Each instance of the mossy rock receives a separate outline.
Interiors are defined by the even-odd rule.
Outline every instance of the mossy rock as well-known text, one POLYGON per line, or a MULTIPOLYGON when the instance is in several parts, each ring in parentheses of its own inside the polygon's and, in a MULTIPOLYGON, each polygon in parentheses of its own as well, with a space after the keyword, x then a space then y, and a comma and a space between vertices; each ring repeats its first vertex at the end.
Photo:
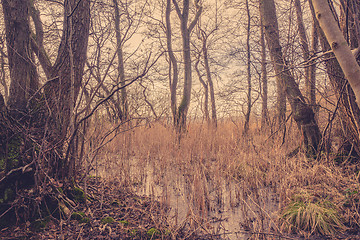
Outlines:
POLYGON ((75 187, 72 189, 71 189, 70 193, 72 197, 72 199, 78 203, 85 203, 87 198, 86 197, 85 193, 84 192, 81 188, 75 187))
POLYGON ((154 228, 150 228, 147 232, 147 235, 150 237, 158 236, 162 234, 161 233, 158 229, 154 228))
POLYGON ((110 224, 115 222, 114 218, 110 217, 106 217, 101 220, 101 224, 110 224))

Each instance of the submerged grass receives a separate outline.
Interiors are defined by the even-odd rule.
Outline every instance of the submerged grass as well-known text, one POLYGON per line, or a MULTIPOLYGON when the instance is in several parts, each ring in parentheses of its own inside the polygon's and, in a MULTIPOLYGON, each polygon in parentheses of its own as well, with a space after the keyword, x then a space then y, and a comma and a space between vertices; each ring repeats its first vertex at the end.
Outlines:
MULTIPOLYGON (((220 121, 217 129, 213 129, 204 124, 194 122, 189 125, 188 131, 179 142, 171 125, 160 122, 135 128, 128 126, 132 130, 121 129, 124 133, 107 137, 115 139, 97 152, 89 155, 88 166, 95 168, 91 174, 118 180, 119 184, 137 191, 141 189, 146 194, 156 198, 175 209, 173 229, 186 225, 208 233, 218 234, 227 230, 226 236, 231 232, 246 230, 253 233, 262 233, 271 231, 330 235, 346 230, 345 226, 355 228, 359 226, 358 204, 345 193, 347 188, 360 189, 355 173, 346 173, 329 158, 323 158, 316 161, 307 159, 301 152, 291 159, 287 154, 300 145, 299 133, 294 125, 289 124, 285 144, 281 144, 282 138, 278 138, 267 130, 261 131, 253 125, 248 136, 244 137, 241 132, 242 121, 220 121), (241 210, 235 213, 239 215, 234 218, 234 226, 214 225, 214 220, 223 216, 214 213, 236 208, 241 210), (179 205, 179 199, 183 199, 187 206, 179 205), (181 208, 187 209, 182 214, 181 208)), ((89 134, 95 139, 99 140, 92 145, 100 144, 104 135, 100 122, 96 122, 93 130, 89 134)))

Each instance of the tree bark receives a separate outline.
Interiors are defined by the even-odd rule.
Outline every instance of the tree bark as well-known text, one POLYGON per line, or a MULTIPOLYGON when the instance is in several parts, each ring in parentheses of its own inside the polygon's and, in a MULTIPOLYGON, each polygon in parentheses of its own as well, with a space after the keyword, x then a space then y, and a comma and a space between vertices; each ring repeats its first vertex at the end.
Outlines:
MULTIPOLYGON (((50 70, 50 76, 51 80, 44 87, 45 98, 49 107, 51 110, 48 114, 48 122, 49 130, 48 141, 54 146, 55 150, 50 158, 54 158, 50 165, 53 174, 62 178, 66 178, 70 175, 69 167, 74 159, 64 159, 63 153, 64 151, 64 141, 67 135, 72 113, 71 110, 76 102, 81 85, 84 67, 86 62, 86 56, 89 32, 90 16, 90 0, 84 0, 80 2, 75 0, 70 0, 65 2, 64 9, 64 14, 62 38, 60 44, 57 57, 53 66, 47 66, 50 70), (70 61, 71 55, 72 61, 77 64, 72 65, 70 61), (73 71, 73 77, 71 76, 73 71)), ((41 64, 46 67, 46 61, 41 64)))
POLYGON ((27 101, 31 98, 38 88, 38 78, 31 48, 30 41, 29 9, 28 1, 24 0, 4 0, 2 3, 5 24, 9 66, 11 80, 9 92, 8 108, 17 112, 25 111, 27 105, 27 101))
POLYGON ((251 75, 251 55, 250 50, 251 52, 250 45, 250 32, 251 28, 250 23, 251 25, 251 19, 249 5, 249 1, 247 0, 245 1, 247 16, 247 36, 246 41, 247 61, 247 89, 248 87, 247 96, 247 110, 245 114, 244 132, 245 136, 247 134, 249 130, 250 118, 252 103, 251 92, 252 88, 251 75))
POLYGON ((196 60, 195 65, 195 70, 198 76, 199 80, 202 85, 204 89, 204 105, 203 103, 204 109, 204 113, 205 119, 208 124, 210 123, 210 118, 208 106, 210 104, 208 103, 209 97, 209 88, 207 83, 203 80, 202 75, 199 69, 200 58, 201 53, 200 52, 196 60))
MULTIPOLYGON (((278 24, 277 22, 275 4, 274 6, 273 0, 268 1, 260 1, 260 5, 265 7, 260 8, 260 15, 262 15, 263 22, 265 30, 265 34, 267 45, 269 46, 270 54, 274 67, 277 76, 283 72, 284 61, 282 54, 282 49, 280 45, 279 39, 278 24), (265 8, 270 7, 269 10, 265 8)), ((277 99, 276 104, 277 108, 278 122, 279 126, 285 125, 284 124, 286 116, 286 87, 284 81, 281 80, 281 77, 277 77, 276 85, 277 93, 277 99)))
POLYGON ((170 17, 171 15, 171 0, 167 0, 166 9, 166 29, 167 49, 170 61, 169 62, 169 77, 171 105, 171 109, 173 116, 173 122, 176 127, 177 105, 177 98, 176 93, 177 95, 178 73, 178 64, 172 48, 172 34, 170 17))
MULTIPOLYGON (((340 120, 342 124, 342 136, 340 136, 343 141, 339 150, 338 151, 339 153, 347 156, 351 154, 352 156, 356 151, 357 156, 360 154, 360 150, 359 148, 360 144, 359 137, 360 115, 360 110, 355 100, 355 96, 352 89, 349 84, 338 62, 333 53, 329 53, 324 55, 326 71, 337 98, 340 100, 339 110, 340 116, 340 120)), ((316 21, 316 27, 318 28, 319 36, 320 41, 323 52, 327 52, 331 49, 330 45, 327 40, 325 35, 321 29, 317 20, 316 21)), ((311 2, 310 3, 310 8, 314 19, 316 19, 315 11, 311 2)))
POLYGON ((335 20, 333 16, 328 3, 327 0, 313 0, 313 4, 316 16, 321 27, 331 47, 340 66, 343 71, 345 76, 354 92, 358 106, 360 102, 360 68, 346 41, 335 20))
POLYGON ((120 28, 120 16, 119 11, 118 0, 113 0, 114 5, 115 17, 115 24, 116 38, 117 46, 118 66, 118 74, 119 74, 118 78, 120 81, 120 86, 122 86, 121 92, 121 96, 122 112, 123 115, 119 116, 122 121, 125 121, 128 117, 128 109, 127 92, 125 87, 124 87, 126 83, 124 66, 123 53, 122 45, 123 45, 121 33, 120 28))
MULTIPOLYGON (((297 18, 297 22, 300 39, 300 43, 303 55, 303 58, 305 62, 309 60, 310 56, 310 53, 308 39, 306 35, 306 32, 305 27, 303 21, 303 14, 301 5, 300 0, 295 0, 294 3, 296 11, 297 18)), ((315 69, 310 67, 312 66, 310 65, 309 65, 305 67, 305 77, 306 95, 308 99, 310 105, 314 107, 316 104, 314 84, 311 82, 312 76, 311 71, 315 69)))
POLYGON ((202 40, 203 42, 202 49, 204 61, 204 65, 206 72, 207 81, 209 86, 210 93, 211 109, 211 117, 212 123, 214 127, 217 127, 217 121, 216 104, 214 88, 214 86, 211 74, 208 56, 208 52, 207 41, 208 36, 206 36, 205 32, 202 32, 202 40))
POLYGON ((192 81, 191 60, 190 35, 196 23, 197 23, 202 11, 202 7, 196 4, 197 10, 196 15, 188 26, 189 16, 189 12, 190 8, 189 6, 190 0, 183 0, 182 12, 176 0, 172 0, 175 7, 176 11, 181 23, 180 26, 181 27, 182 41, 184 68, 184 85, 182 99, 177 111, 176 122, 176 127, 179 132, 186 130, 186 123, 187 113, 190 105, 191 95, 192 81))
POLYGON ((267 105, 268 101, 268 88, 267 77, 267 73, 266 64, 267 66, 266 57, 266 49, 264 32, 264 28, 263 23, 261 18, 261 24, 260 29, 261 33, 260 37, 261 49, 261 73, 262 93, 262 98, 261 127, 263 130, 268 124, 268 109, 267 105))
POLYGON ((291 74, 282 53, 279 37, 278 25, 277 21, 275 4, 273 0, 260 0, 260 10, 261 16, 265 29, 265 35, 270 54, 278 81, 285 87, 287 99, 289 100, 291 107, 293 117, 297 124, 300 131, 301 131, 303 139, 303 143, 306 151, 309 155, 313 155, 317 152, 321 137, 319 129, 314 117, 314 112, 307 104, 299 89, 299 87, 294 78, 291 74))

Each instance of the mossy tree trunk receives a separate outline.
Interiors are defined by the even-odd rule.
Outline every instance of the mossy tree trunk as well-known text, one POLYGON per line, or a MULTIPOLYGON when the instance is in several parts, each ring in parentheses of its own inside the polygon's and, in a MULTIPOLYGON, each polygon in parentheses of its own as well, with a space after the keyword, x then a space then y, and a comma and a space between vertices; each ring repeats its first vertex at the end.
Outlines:
MULTIPOLYGON (((68 141, 70 120, 74 122, 75 117, 74 109, 76 100, 80 89, 85 62, 89 32, 90 12, 90 0, 79 1, 73 0, 65 1, 64 8, 64 16, 62 37, 55 62, 51 63, 44 49, 42 24, 38 12, 35 8, 32 1, 24 0, 4 0, 2 3, 3 15, 6 28, 6 38, 10 75, 10 93, 6 106, 4 101, 0 101, 0 183, 0 216, 6 207, 7 202, 12 201, 22 189, 30 187, 35 183, 54 181, 59 182, 67 182, 74 173, 74 158, 70 155, 66 158, 66 151, 73 143, 68 141), (46 83, 40 88, 39 84, 37 70, 34 64, 35 53, 48 79, 46 83), (31 32, 30 23, 31 16, 35 27, 36 33, 31 32), (13 192, 8 191, 10 187, 13 192)), ((35 190, 32 194, 44 194, 35 190)), ((0 95, 0 100, 4 99, 0 95)))

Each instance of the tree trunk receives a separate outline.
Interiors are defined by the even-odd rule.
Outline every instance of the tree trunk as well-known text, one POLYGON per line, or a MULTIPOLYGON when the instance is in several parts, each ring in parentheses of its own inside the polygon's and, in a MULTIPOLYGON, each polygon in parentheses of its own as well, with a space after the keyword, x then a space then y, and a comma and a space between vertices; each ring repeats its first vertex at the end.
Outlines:
POLYGON ((8 87, 6 81, 5 63, 5 51, 4 53, 5 45, 5 40, 0 37, 0 83, 3 87, 4 91, 4 98, 6 102, 7 100, 9 95, 8 91, 8 87))
POLYGON ((313 4, 316 16, 321 27, 331 47, 340 66, 343 71, 345 76, 354 92, 358 106, 360 102, 360 68, 346 41, 335 20, 333 16, 328 3, 327 0, 313 0, 313 4))
POLYGON ((190 104, 191 97, 192 79, 191 63, 190 40, 190 35, 198 20, 202 11, 202 7, 196 4, 197 10, 196 14, 194 18, 188 27, 189 13, 189 6, 190 0, 183 0, 183 4, 182 13, 177 2, 177 0, 173 0, 176 11, 181 23, 180 25, 181 29, 183 54, 184 68, 184 86, 183 90, 182 99, 177 111, 176 120, 176 127, 179 133, 186 129, 186 122, 187 114, 190 104))
POLYGON ((169 57, 169 77, 170 91, 171 105, 171 109, 173 116, 173 122, 176 127, 177 106, 177 98, 176 93, 177 95, 178 74, 178 68, 177 61, 174 54, 172 47, 172 35, 170 18, 171 12, 171 0, 167 0, 166 9, 166 29, 167 49, 169 57))
MULTIPOLYGON (((325 63, 326 71, 337 98, 340 100, 339 110, 340 114, 340 120, 342 124, 342 128, 343 134, 342 135, 343 142, 340 149, 338 150, 340 154, 347 156, 351 154, 354 155, 353 148, 358 156, 360 153, 359 145, 360 146, 359 136, 360 116, 360 110, 355 100, 355 96, 351 87, 346 79, 341 67, 338 62, 333 53, 329 53, 323 56, 326 60, 325 63)), ((323 32, 320 28, 319 23, 316 21, 317 26, 320 38, 321 47, 323 52, 328 52, 331 48, 323 32)), ((315 13, 313 6, 310 1, 310 7, 314 18, 316 18, 315 13)))
POLYGON ((209 88, 207 84, 203 79, 201 73, 199 69, 200 57, 201 53, 200 53, 195 63, 195 70, 198 76, 199 80, 202 85, 204 89, 204 105, 203 103, 204 109, 204 113, 205 119, 208 124, 210 123, 210 118, 208 106, 209 92, 209 88))
POLYGON ((252 103, 251 92, 252 88, 251 81, 251 55, 250 50, 251 52, 250 45, 250 35, 251 25, 250 27, 251 21, 250 23, 251 18, 250 13, 249 4, 248 0, 245 1, 246 4, 247 20, 247 35, 246 44, 247 50, 246 48, 247 54, 247 82, 248 86, 247 99, 247 110, 245 115, 244 132, 245 136, 248 133, 249 129, 250 116, 251 112, 252 103))
POLYGON ((279 38, 278 24, 277 21, 275 4, 273 0, 260 0, 260 10, 261 16, 265 29, 265 35, 270 54, 278 81, 286 90, 286 95, 290 103, 293 117, 297 124, 299 129, 302 133, 303 141, 306 152, 310 155, 316 154, 321 137, 319 129, 314 117, 314 112, 307 104, 299 89, 298 85, 290 72, 285 59, 282 54, 279 38))
POLYGON ((116 38, 117 46, 118 66, 118 75, 119 73, 118 79, 120 80, 120 84, 123 88, 121 90, 121 94, 122 114, 124 115, 119 116, 121 121, 125 121, 128 117, 128 105, 126 88, 124 87, 126 83, 124 65, 123 55, 123 51, 122 47, 123 45, 121 33, 120 28, 120 17, 118 4, 118 0, 113 0, 114 5, 115 17, 115 24, 116 38))
MULTIPOLYGON (((306 86, 307 94, 310 100, 310 103, 315 113, 319 110, 318 106, 316 103, 316 71, 317 67, 316 62, 315 60, 310 60, 308 64, 310 65, 310 76, 309 81, 308 81, 306 86)), ((313 17, 312 35, 311 50, 310 50, 311 55, 314 55, 318 50, 318 42, 319 38, 318 33, 318 28, 316 25, 316 21, 317 21, 315 17, 313 17)))
POLYGON ((264 28, 262 20, 261 19, 261 24, 260 28, 261 32, 260 40, 261 46, 261 73, 262 93, 262 98, 261 127, 263 130, 268 124, 268 109, 267 105, 268 99, 268 88, 267 77, 267 73, 266 64, 267 66, 266 57, 266 49, 264 32, 264 28))
POLYGON ((6 39, 8 52, 8 56, 10 75, 11 79, 8 103, 8 108, 18 113, 25 111, 28 101, 38 88, 38 79, 35 65, 34 64, 33 54, 31 49, 30 40, 29 9, 28 1, 24 0, 4 0, 2 3, 6 32, 6 39))
MULTIPOLYGON (((294 3, 296 11, 297 18, 297 22, 300 39, 300 43, 303 55, 303 57, 304 61, 308 61, 310 57, 310 53, 308 41, 305 28, 303 21, 303 15, 300 0, 295 0, 294 3)), ((311 67, 310 65, 305 67, 305 77, 306 95, 308 99, 309 104, 314 107, 316 104, 315 94, 312 82, 311 81, 311 67)))
POLYGON ((212 112, 211 117, 212 123, 214 127, 217 127, 217 122, 216 103, 214 90, 214 86, 211 74, 208 56, 207 37, 205 33, 203 31, 203 37, 202 35, 203 41, 202 49, 204 61, 204 66, 206 71, 207 81, 209 86, 210 94, 211 108, 212 112))

